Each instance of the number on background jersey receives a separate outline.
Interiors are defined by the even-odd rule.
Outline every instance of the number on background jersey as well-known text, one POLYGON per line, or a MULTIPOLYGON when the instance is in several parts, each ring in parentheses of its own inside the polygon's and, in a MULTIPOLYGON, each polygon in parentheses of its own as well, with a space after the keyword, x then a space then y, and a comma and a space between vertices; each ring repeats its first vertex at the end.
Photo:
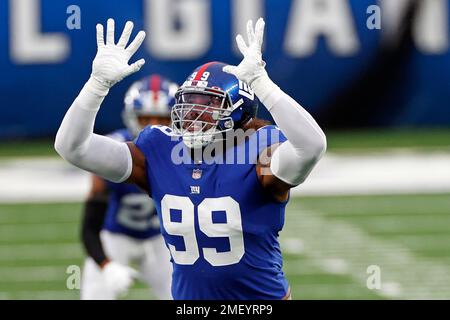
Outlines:
POLYGON ((117 214, 117 219, 118 223, 126 227, 134 230, 143 231, 147 230, 149 228, 158 228, 158 219, 156 215, 151 216, 154 209, 154 205, 151 199, 147 195, 141 194, 128 194, 121 199, 121 206, 119 211, 117 214))
MULTIPOLYGON (((202 248, 203 254, 206 260, 213 266, 222 266, 234 264, 239 262, 243 256, 245 251, 242 228, 242 223, 240 207, 236 201, 230 197, 223 197, 219 198, 206 198, 197 206, 199 225, 200 230, 209 237, 229 237, 230 250, 226 252, 217 252, 217 248, 202 248), (224 211, 226 214, 226 223, 213 223, 212 216, 214 211, 224 211)), ((184 197, 169 195, 165 195, 161 202, 162 216, 163 225, 167 233, 171 235, 182 236, 185 244, 185 251, 176 250, 175 246, 169 244, 169 248, 175 263, 185 265, 190 265, 195 263, 199 257, 199 248, 195 234, 194 215, 194 205, 188 197, 184 197), (170 215, 170 210, 177 210, 181 212, 181 222, 172 222, 170 215)))

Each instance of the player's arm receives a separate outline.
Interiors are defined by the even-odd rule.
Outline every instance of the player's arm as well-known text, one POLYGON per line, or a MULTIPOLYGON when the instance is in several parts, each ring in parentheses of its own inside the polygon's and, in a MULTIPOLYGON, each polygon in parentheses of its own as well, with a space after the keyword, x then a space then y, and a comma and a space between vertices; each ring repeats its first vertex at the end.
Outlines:
POLYGON ((240 34, 236 38, 238 46, 244 57, 243 61, 237 66, 231 66, 225 67, 224 71, 233 74, 239 79, 249 84, 255 93, 271 114, 276 124, 289 140, 275 148, 271 148, 270 163, 269 170, 264 170, 264 164, 258 164, 257 169, 259 178, 264 187, 270 190, 279 201, 287 198, 289 189, 302 183, 325 152, 326 148, 326 139, 325 134, 310 114, 292 98, 281 90, 269 77, 265 69, 265 63, 262 59, 261 47, 263 42, 264 28, 264 19, 259 19, 254 30, 252 20, 247 24, 248 46, 240 34))
POLYGON ((84 213, 83 215, 81 235, 83 245, 87 253, 101 268, 110 261, 109 260, 105 253, 101 242, 100 235, 107 209, 109 196, 106 181, 98 176, 92 176, 92 183, 90 192, 84 204, 84 213))
POLYGON ((132 163, 132 169, 131 174, 127 181, 128 182, 134 183, 146 191, 150 191, 149 190, 148 182, 146 172, 146 160, 144 155, 140 149, 132 142, 127 142, 128 147, 130 151, 133 160, 132 163))
POLYGON ((141 31, 127 47, 134 26, 131 22, 127 23, 119 41, 115 45, 114 36, 114 20, 108 19, 107 38, 105 44, 103 25, 97 25, 97 35, 98 51, 93 63, 91 76, 66 114, 58 131, 55 141, 55 149, 64 159, 78 167, 114 182, 122 182, 127 180, 138 183, 141 187, 145 187, 146 182, 139 179, 137 173, 145 164, 142 154, 133 144, 129 146, 125 143, 116 141, 111 138, 94 134, 93 130, 96 116, 103 101, 112 86, 128 76, 140 70, 146 61, 142 59, 130 65, 127 63, 136 52, 145 38, 145 32, 141 31))

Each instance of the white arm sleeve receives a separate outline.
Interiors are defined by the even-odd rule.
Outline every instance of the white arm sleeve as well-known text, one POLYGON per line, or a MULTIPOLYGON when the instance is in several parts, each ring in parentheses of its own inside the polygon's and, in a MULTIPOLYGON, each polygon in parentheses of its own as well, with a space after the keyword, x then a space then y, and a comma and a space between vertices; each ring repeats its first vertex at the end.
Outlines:
POLYGON ((272 174, 281 180, 291 185, 295 186, 303 183, 309 174, 326 150, 326 139, 325 134, 310 114, 293 99, 272 82, 268 76, 264 76, 255 80, 251 85, 255 93, 271 114, 276 124, 288 139, 287 141, 277 148, 272 157, 270 166, 272 174))
POLYGON ((56 136, 55 143, 55 149, 61 157, 78 167, 93 173, 113 182, 122 182, 126 180, 130 177, 132 169, 132 160, 131 153, 126 143, 116 141, 108 137, 98 135, 93 133, 94 125, 96 116, 101 104, 108 93, 107 88, 91 77, 81 91, 66 114, 56 136))

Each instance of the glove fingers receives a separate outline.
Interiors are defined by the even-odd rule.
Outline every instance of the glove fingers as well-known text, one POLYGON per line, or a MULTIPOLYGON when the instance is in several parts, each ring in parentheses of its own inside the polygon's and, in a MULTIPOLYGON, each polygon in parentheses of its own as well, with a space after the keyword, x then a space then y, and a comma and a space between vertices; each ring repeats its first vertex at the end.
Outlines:
POLYGON ((118 47, 125 48, 129 41, 134 25, 131 21, 128 21, 125 26, 122 34, 117 45, 118 47))
POLYGON ((115 21, 112 19, 108 19, 107 24, 107 40, 106 44, 108 45, 112 45, 116 44, 114 42, 115 24, 115 21))
POLYGON ((247 52, 248 48, 242 36, 242 35, 239 34, 236 38, 236 42, 239 49, 241 53, 245 56, 247 52))
POLYGON ((146 34, 144 31, 140 31, 133 41, 128 47, 126 50, 128 53, 130 57, 134 55, 142 44, 146 36, 146 34))
POLYGON ((96 27, 97 33, 97 44, 99 48, 105 45, 104 38, 104 30, 103 25, 99 24, 98 23, 96 27))
POLYGON ((255 38, 255 32, 253 26, 253 21, 251 20, 249 20, 247 24, 247 32, 249 44, 250 47, 253 42, 254 44, 255 38))
POLYGON ((263 42, 264 35, 265 21, 261 18, 259 18, 256 24, 255 28, 256 40, 260 48, 262 46, 263 42))
POLYGON ((124 76, 128 76, 139 71, 145 63, 145 60, 143 59, 141 59, 129 66, 126 72, 126 75, 124 76))

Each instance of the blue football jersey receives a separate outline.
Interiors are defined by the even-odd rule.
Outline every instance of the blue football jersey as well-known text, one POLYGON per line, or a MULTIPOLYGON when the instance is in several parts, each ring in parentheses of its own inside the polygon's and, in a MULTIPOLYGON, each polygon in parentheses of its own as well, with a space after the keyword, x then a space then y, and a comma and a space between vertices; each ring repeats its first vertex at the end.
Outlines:
MULTIPOLYGON (((146 239, 154 236, 160 234, 160 227, 153 201, 149 195, 133 184, 121 183, 114 183, 106 180, 109 193, 109 200, 108 207, 103 226, 102 228, 111 232, 124 234, 131 237, 139 239, 146 239)), ((112 138, 119 141, 132 141, 133 137, 127 129, 121 129, 109 135, 112 138)))
POLYGON ((242 143, 219 154, 218 158, 227 160, 210 163, 195 163, 187 161, 180 163, 180 154, 189 155, 187 147, 181 142, 181 138, 171 137, 171 128, 159 126, 146 128, 136 140, 136 144, 146 157, 148 181, 161 224, 161 230, 172 257, 173 269, 172 294, 175 299, 225 299, 234 300, 257 299, 282 299, 288 291, 288 284, 282 270, 282 256, 278 239, 279 231, 283 228, 286 202, 281 203, 276 200, 262 188, 255 169, 258 155, 269 146, 274 143, 287 141, 284 135, 275 126, 267 126, 257 131, 242 143), (229 160, 235 158, 234 164, 229 160))

